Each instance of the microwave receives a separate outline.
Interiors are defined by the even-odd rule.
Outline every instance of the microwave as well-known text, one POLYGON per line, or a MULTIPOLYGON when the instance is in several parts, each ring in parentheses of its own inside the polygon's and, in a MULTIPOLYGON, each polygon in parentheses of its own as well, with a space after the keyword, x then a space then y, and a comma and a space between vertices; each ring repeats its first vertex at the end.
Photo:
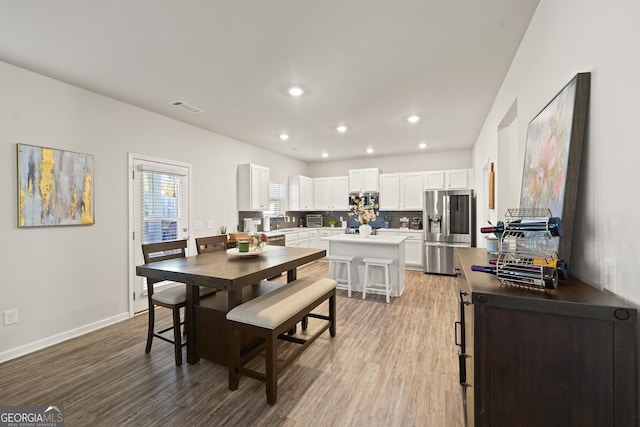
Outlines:
POLYGON ((306 215, 306 226, 309 227, 315 228, 324 226, 323 225, 323 220, 322 215, 314 214, 310 214, 306 215))

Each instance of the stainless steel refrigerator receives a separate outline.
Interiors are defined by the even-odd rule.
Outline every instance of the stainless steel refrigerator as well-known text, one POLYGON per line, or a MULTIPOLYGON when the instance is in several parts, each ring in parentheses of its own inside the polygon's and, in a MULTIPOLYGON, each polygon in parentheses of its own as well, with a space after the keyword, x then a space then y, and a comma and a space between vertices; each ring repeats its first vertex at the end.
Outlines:
POLYGON ((455 247, 475 247, 475 202, 473 190, 451 190, 449 191, 426 191, 424 197, 423 221, 424 235, 424 273, 455 275, 453 264, 455 247))

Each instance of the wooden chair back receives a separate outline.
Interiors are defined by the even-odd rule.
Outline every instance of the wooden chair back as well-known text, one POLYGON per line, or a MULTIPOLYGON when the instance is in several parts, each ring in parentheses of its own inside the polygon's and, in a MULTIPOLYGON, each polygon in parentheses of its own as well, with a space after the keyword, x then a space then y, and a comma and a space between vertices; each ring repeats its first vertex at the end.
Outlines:
POLYGON ((227 234, 223 235, 219 235, 204 237, 196 238, 195 240, 198 254, 223 250, 226 250, 227 244, 227 234))
MULTIPOLYGON (((176 240, 172 241, 168 241, 155 243, 142 244, 142 250, 145 264, 171 259, 184 257, 186 256, 187 240, 176 240)), ((147 278, 147 282, 149 294, 153 294, 153 284, 162 281, 161 279, 153 279, 147 278)))

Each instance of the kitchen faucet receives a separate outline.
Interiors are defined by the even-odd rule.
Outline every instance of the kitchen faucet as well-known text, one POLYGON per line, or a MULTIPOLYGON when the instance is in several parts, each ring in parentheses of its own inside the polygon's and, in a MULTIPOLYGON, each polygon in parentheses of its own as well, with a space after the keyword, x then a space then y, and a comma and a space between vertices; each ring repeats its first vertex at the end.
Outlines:
POLYGON ((283 214, 279 214, 276 218, 276 229, 279 229, 280 227, 280 218, 282 217, 283 220, 285 220, 285 216, 283 214))

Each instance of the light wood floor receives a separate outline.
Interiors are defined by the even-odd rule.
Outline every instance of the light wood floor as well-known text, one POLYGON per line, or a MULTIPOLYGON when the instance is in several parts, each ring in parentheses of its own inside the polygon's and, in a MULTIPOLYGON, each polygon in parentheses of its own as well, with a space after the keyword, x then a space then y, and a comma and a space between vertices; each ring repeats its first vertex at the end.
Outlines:
MULTIPOLYGON (((455 284, 452 278, 407 271, 405 293, 387 305, 382 296, 368 297, 363 301, 359 292, 347 299, 346 291, 339 291, 337 306, 337 335, 333 339, 326 332, 280 377, 278 391, 278 401, 274 407, 267 404, 264 383, 242 376, 238 391, 229 392, 226 368, 204 360, 197 364, 175 368, 172 346, 156 339, 150 354, 144 354, 147 318, 146 313, 123 322, 20 358, 0 364, 0 405, 63 405, 66 426, 144 426, 148 425, 273 426, 460 426, 462 417, 461 391, 456 379, 458 366, 453 327, 457 312, 455 284)), ((316 262, 299 270, 298 278, 327 276, 327 263, 316 262)))

